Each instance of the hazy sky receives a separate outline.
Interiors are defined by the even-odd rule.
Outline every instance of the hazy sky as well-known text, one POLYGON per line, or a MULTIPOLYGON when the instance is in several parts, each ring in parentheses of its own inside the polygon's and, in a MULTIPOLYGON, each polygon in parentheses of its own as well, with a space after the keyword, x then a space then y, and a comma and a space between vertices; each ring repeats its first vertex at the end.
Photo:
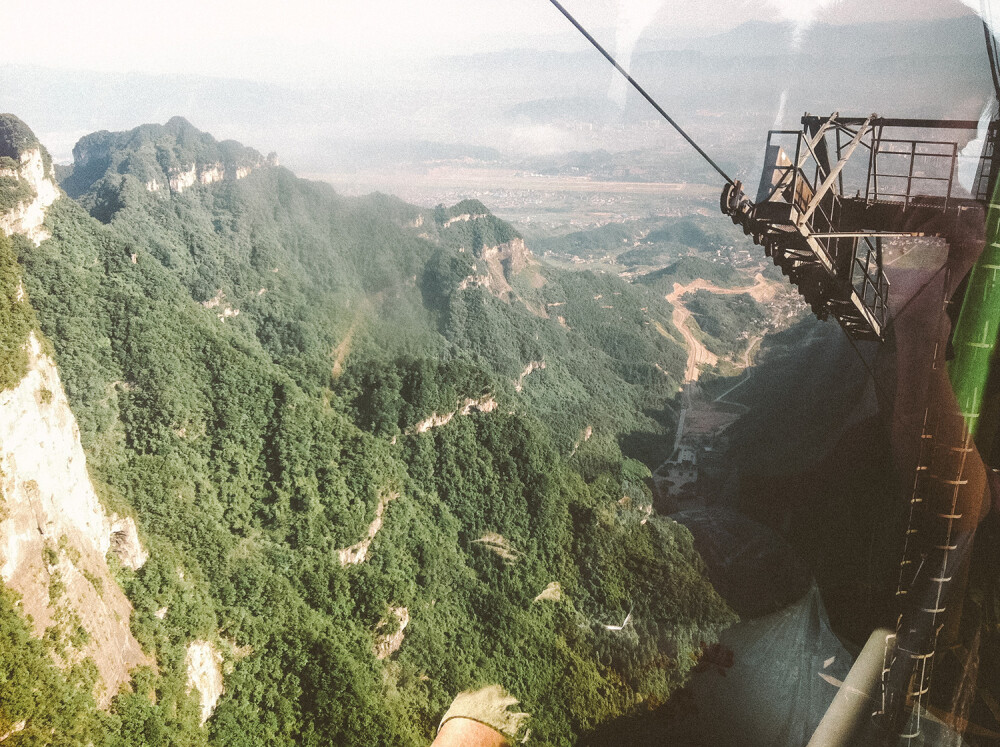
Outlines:
MULTIPOLYGON (((172 0, 168 3, 145 0, 4 0, 6 18, 39 18, 34 32, 7 34, 0 48, 0 63, 27 63, 53 67, 125 72, 192 73, 287 82, 331 80, 345 74, 385 74, 409 58, 445 54, 463 54, 521 46, 571 49, 583 43, 547 0, 326 0, 172 0)), ((621 54, 641 35, 668 36, 711 33, 754 19, 844 23, 949 16, 969 12, 958 0, 564 0, 571 12, 621 54)), ((977 6, 979 0, 962 0, 977 6)))

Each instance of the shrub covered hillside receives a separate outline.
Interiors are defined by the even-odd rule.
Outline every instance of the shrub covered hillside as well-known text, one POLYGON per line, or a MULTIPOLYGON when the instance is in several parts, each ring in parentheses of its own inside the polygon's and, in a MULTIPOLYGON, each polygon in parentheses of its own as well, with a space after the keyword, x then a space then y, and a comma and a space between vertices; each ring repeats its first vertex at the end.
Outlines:
MULTIPOLYGON (((670 317, 653 292, 608 278, 558 273, 537 263, 513 229, 475 200, 427 211, 382 195, 350 200, 175 119, 165 126, 83 138, 67 186, 78 200, 58 199, 46 219, 53 237, 37 247, 15 236, 16 259, 40 326, 53 345, 99 491, 110 508, 136 516, 150 559, 138 570, 117 574, 134 605, 133 631, 157 667, 133 674, 134 691, 118 694, 110 713, 83 720, 72 742, 117 745, 425 745, 454 694, 477 684, 501 683, 530 714, 534 744, 567 744, 604 720, 669 696, 695 663, 700 642, 710 642, 735 618, 707 581, 687 529, 648 514, 647 467, 621 454, 618 440, 639 429, 665 433, 670 423, 655 418, 675 391, 684 351, 655 330, 670 317), (204 727, 199 726, 198 692, 189 692, 184 655, 193 640, 209 641, 223 654, 224 693, 204 727)), ((53 701, 67 702, 66 683, 55 676, 18 680, 16 674, 0 685, 20 694, 53 688, 53 701)), ((0 712, 10 723, 31 716, 30 702, 20 714, 0 712)), ((16 621, 0 623, 23 638, 16 621)))
POLYGON ((672 416, 662 405, 676 393, 686 352, 675 341, 657 332, 656 321, 670 329, 670 309, 657 289, 631 285, 615 277, 557 272, 539 264, 514 229, 473 199, 427 211, 378 193, 364 198, 342 198, 327 185, 301 180, 230 140, 219 144, 178 117, 163 126, 147 125, 127 133, 96 133, 82 139, 75 149, 77 161, 65 184, 70 193, 129 246, 149 254, 175 277, 195 301, 213 309, 242 337, 258 346, 307 390, 323 389, 348 368, 364 369, 368 361, 397 362, 401 372, 413 358, 464 359, 494 376, 504 391, 519 392, 550 427, 557 449, 567 455, 589 425, 593 432, 588 449, 616 453, 616 434, 639 430, 664 434, 672 428, 672 416))

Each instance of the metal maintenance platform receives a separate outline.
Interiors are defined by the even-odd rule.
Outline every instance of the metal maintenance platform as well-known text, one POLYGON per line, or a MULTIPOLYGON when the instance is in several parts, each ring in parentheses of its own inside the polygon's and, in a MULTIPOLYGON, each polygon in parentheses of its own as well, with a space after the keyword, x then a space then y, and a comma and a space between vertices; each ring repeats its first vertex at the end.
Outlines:
POLYGON ((964 131, 966 141, 976 132, 979 122, 963 120, 890 119, 873 114, 865 118, 843 117, 836 113, 828 117, 803 116, 801 130, 775 130, 768 133, 764 164, 755 202, 746 197, 739 182, 725 185, 719 207, 753 239, 796 286, 819 318, 835 317, 853 340, 884 340, 888 317, 889 284, 883 271, 882 244, 883 239, 919 236, 959 237, 973 209, 981 214, 991 173, 996 169, 991 156, 980 161, 972 195, 961 188, 957 181, 960 147, 955 131, 964 131))

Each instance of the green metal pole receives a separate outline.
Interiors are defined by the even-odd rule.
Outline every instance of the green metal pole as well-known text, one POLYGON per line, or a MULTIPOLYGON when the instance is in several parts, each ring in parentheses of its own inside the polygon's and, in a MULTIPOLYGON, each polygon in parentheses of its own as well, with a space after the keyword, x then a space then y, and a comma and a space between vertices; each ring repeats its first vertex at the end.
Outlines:
POLYGON ((962 305, 952 338, 954 357, 949 364, 949 376, 958 401, 959 408, 971 433, 975 437, 979 430, 983 399, 1000 330, 1000 183, 994 186, 986 217, 986 244, 983 252, 971 271, 962 305))

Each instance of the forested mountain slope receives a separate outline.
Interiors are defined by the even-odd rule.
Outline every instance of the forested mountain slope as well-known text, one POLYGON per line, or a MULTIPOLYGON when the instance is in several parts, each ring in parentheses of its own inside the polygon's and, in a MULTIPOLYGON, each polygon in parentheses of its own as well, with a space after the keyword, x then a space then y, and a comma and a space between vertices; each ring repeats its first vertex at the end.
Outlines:
POLYGON ((149 559, 139 570, 114 569, 134 608, 131 630, 155 665, 133 672, 132 688, 113 699, 110 713, 97 713, 86 686, 51 670, 42 643, 30 649, 39 678, 9 657, 26 633, 15 605, 0 597, 0 734, 23 721, 31 727, 54 713, 79 713, 73 736, 34 728, 35 743, 156 744, 424 744, 453 695, 476 684, 502 683, 532 715, 532 742, 558 745, 639 704, 664 700, 733 615, 710 586, 687 529, 648 514, 647 469, 619 453, 618 438, 639 428, 663 430, 651 417, 674 392, 684 352, 655 328, 669 323, 669 308, 651 291, 605 277, 556 273, 538 264, 513 229, 473 201, 426 211, 383 195, 348 200, 232 143, 219 143, 177 118, 164 125, 82 139, 65 197, 48 207, 41 245, 16 233, 0 274, 4 318, 15 318, 13 349, 32 328, 51 343, 76 418, 92 478, 106 508, 136 516, 149 559), (213 670, 217 656, 223 691, 215 705, 196 670, 213 670), (38 322, 14 305, 22 286, 38 322))
MULTIPOLYGON (((659 293, 588 273, 561 273, 539 265, 514 229, 474 200, 426 211, 384 195, 344 199, 326 185, 297 179, 285 169, 266 167, 259 154, 231 142, 219 143, 178 117, 163 126, 146 125, 128 133, 99 133, 83 138, 75 149, 77 163, 65 183, 71 194, 131 245, 148 252, 177 278, 195 300, 213 308, 307 388, 328 387, 331 375, 370 360, 391 361, 404 379, 414 357, 465 359, 496 377, 504 392, 523 384, 524 395, 552 427, 558 446, 565 454, 589 424, 604 439, 637 428, 663 430, 641 412, 662 412, 663 402, 674 394, 685 355, 680 345, 655 331, 655 320, 669 326, 670 309, 659 293), (228 175, 210 189, 151 188, 179 173, 212 174, 214 169, 228 175), (534 373, 529 386, 520 375, 535 361, 534 373)), ((429 411, 450 402, 410 403, 429 411)), ((405 430, 408 424, 399 421, 389 429, 405 430)))

